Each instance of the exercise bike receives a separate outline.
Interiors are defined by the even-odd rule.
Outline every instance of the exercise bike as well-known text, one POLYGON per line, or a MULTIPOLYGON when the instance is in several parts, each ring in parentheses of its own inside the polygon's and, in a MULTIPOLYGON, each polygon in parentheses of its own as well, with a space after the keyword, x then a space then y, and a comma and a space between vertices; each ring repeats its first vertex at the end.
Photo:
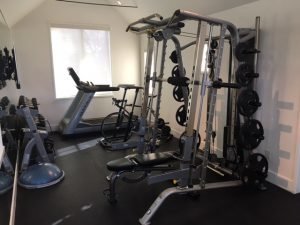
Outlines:
POLYGON ((120 99, 112 98, 113 103, 119 110, 108 115, 104 118, 101 124, 101 137, 99 141, 100 145, 107 149, 112 150, 119 150, 131 148, 135 148, 139 142, 136 140, 128 140, 132 137, 132 132, 138 125, 138 117, 134 115, 134 109, 141 106, 136 105, 137 98, 139 91, 144 88, 138 86, 132 85, 120 85, 117 87, 124 89, 123 97, 120 99), (132 104, 128 104, 128 100, 126 98, 127 92, 129 90, 135 90, 134 100, 132 104), (131 107, 131 109, 127 110, 128 107, 131 107))

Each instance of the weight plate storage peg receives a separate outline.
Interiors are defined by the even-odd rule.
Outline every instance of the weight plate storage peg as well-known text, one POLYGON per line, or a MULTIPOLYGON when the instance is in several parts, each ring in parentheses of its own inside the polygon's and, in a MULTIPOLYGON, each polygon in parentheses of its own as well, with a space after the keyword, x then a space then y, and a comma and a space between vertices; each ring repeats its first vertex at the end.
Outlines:
POLYGON ((264 138, 264 130, 262 125, 260 121, 253 119, 249 119, 244 123, 240 129, 239 136, 239 144, 244 148, 247 150, 252 150, 258 147, 261 142, 264 138))
POLYGON ((254 49, 251 45, 250 47, 250 42, 241 42, 237 44, 235 51, 235 55, 237 59, 241 62, 244 61, 248 61, 250 56, 250 58, 254 56, 252 55, 260 52, 260 51, 256 49, 254 49))
POLYGON ((263 184, 268 174, 268 162, 265 156, 259 153, 255 153, 251 155, 250 155, 247 162, 245 163, 242 174, 241 178, 243 183, 246 185, 259 187, 262 183, 263 184))
POLYGON ((258 74, 254 72, 253 66, 247 63, 242 63, 244 64, 240 64, 236 72, 236 79, 237 83, 238 83, 243 86, 247 86, 251 83, 254 78, 258 78, 258 74))
POLYGON ((181 105, 178 109, 175 116, 176 116, 176 120, 179 125, 184 126, 186 125, 186 120, 187 112, 185 106, 186 105, 181 105))
POLYGON ((260 102, 259 97, 256 91, 248 89, 244 90, 243 90, 238 97, 237 103, 237 107, 240 114, 244 116, 249 117, 253 115, 262 104, 260 102))
POLYGON ((174 99, 178 102, 183 102, 184 100, 184 96, 182 88, 187 88, 187 95, 189 95, 189 91, 188 87, 184 87, 176 86, 173 88, 173 95, 174 99))

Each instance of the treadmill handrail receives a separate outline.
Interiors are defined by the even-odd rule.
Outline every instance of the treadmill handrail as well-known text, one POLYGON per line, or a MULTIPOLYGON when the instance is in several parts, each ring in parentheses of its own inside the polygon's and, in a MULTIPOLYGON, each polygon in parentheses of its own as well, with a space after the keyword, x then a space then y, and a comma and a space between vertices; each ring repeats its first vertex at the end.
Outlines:
POLYGON ((75 71, 72 67, 70 67, 68 68, 69 74, 72 78, 76 84, 78 89, 83 91, 84 92, 89 93, 100 92, 115 91, 119 91, 119 87, 110 87, 110 85, 95 85, 91 82, 82 82, 79 77, 75 71))
POLYGON ((93 86, 77 86, 78 89, 83 91, 84 92, 88 93, 101 92, 115 91, 119 91, 120 88, 118 87, 111 87, 108 85, 95 85, 93 86))

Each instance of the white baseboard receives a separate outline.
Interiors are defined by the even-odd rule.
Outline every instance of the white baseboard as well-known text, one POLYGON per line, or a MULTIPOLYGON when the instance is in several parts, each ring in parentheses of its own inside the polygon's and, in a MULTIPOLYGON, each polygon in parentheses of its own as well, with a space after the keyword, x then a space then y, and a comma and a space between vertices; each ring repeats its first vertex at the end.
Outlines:
POLYGON ((271 170, 269 170, 268 173, 267 181, 268 181, 273 184, 290 192, 294 194, 296 194, 295 184, 293 180, 277 173, 271 170))

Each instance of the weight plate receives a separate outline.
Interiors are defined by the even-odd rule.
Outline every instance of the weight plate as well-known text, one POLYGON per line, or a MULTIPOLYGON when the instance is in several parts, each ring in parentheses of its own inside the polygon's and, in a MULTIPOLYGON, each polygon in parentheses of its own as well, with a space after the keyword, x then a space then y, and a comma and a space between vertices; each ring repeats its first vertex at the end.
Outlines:
POLYGON ((249 119, 244 123, 240 129, 239 136, 239 143, 241 146, 242 147, 247 150, 252 150, 258 147, 261 142, 264 138, 264 130, 262 124, 257 120, 253 119, 249 119))
POLYGON ((251 155, 250 155, 248 159, 248 160, 244 166, 242 174, 242 180, 244 184, 249 185, 254 185, 256 186, 262 183, 266 178, 268 174, 268 162, 265 156, 259 153, 255 153, 251 155))
POLYGON ((158 128, 161 129, 165 126, 165 123, 164 119, 160 118, 158 118, 157 125, 158 128))
POLYGON ((164 126, 161 130, 161 135, 162 137, 166 137, 170 136, 171 130, 170 126, 164 126))
POLYGON ((254 55, 247 52, 253 47, 251 47, 249 42, 241 42, 237 44, 235 51, 235 55, 238 60, 238 61, 242 62, 243 61, 247 61, 254 55))
POLYGON ((171 53, 170 57, 169 57, 172 62, 176 64, 178 63, 176 50, 175 50, 171 53))
MULTIPOLYGON (((179 68, 179 66, 177 65, 175 65, 172 70, 172 74, 171 72, 172 77, 180 77, 179 68)), ((186 73, 185 68, 184 70, 184 76, 186 73)))
POLYGON ((248 117, 252 116, 257 110, 261 105, 260 100, 259 102, 259 97, 256 91, 248 89, 244 90, 243 90, 238 97, 237 104, 238 112, 242 115, 248 117))
POLYGON ((237 83, 238 83, 245 87, 246 86, 248 86, 252 81, 254 77, 256 77, 258 76, 255 76, 253 66, 247 63, 242 63, 244 64, 240 64, 236 72, 236 79, 237 83))
POLYGON ((183 102, 184 100, 184 96, 182 88, 186 88, 187 92, 187 95, 189 95, 189 89, 190 88, 186 87, 175 86, 173 89, 173 95, 174 99, 178 102, 183 102))
POLYGON ((181 105, 178 109, 175 116, 176 116, 176 120, 179 125, 184 126, 186 125, 186 120, 187 112, 185 106, 186 105, 181 105))

